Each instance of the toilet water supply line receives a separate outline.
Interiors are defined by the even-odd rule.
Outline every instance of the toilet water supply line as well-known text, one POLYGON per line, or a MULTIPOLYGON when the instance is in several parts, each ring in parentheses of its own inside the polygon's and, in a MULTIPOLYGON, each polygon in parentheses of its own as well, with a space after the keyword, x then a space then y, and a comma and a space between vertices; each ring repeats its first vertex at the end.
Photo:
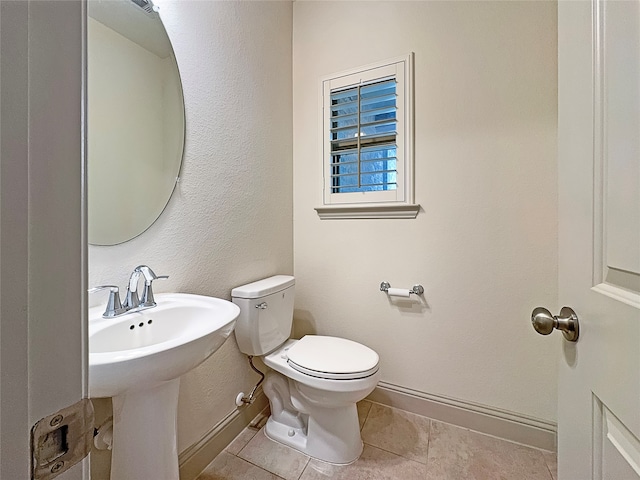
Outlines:
POLYGON ((235 402, 237 406, 249 405, 253 403, 255 399, 254 396, 256 391, 265 379, 265 375, 253 365, 253 356, 248 355, 248 359, 250 367, 257 373, 262 377, 258 382, 253 388, 248 396, 245 396, 244 392, 240 392, 236 397, 236 401, 235 402))

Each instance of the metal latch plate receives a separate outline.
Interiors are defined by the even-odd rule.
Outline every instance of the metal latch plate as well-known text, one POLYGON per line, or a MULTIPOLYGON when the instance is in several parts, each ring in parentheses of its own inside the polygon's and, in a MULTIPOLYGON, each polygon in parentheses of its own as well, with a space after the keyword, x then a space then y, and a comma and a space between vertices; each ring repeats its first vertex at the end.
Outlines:
POLYGON ((78 402, 38 421, 31 429, 31 480, 47 480, 52 479, 64 472, 84 459, 90 453, 94 431, 94 413, 92 404, 89 399, 83 399, 78 402))

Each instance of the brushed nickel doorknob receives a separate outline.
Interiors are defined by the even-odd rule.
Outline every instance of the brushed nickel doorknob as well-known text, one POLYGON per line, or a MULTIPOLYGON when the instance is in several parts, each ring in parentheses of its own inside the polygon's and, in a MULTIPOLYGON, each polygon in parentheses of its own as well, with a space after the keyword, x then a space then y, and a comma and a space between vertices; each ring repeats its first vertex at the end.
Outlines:
POLYGON ((553 316, 547 308, 538 307, 533 310, 531 317, 533 327, 540 335, 549 335, 555 328, 563 332, 565 339, 572 342, 577 342, 579 335, 579 322, 576 313, 569 307, 564 306, 561 310, 558 316, 553 316))

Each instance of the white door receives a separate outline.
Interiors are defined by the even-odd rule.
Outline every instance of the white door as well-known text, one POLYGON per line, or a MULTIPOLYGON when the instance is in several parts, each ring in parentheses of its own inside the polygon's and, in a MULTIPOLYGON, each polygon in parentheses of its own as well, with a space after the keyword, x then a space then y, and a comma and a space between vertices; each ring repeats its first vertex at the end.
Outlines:
POLYGON ((87 396, 87 364, 85 348, 86 274, 83 193, 83 120, 82 116, 84 8, 81 0, 55 1, 0 1, 0 356, 0 480, 25 480, 31 478, 30 429, 41 419, 50 416, 34 430, 40 447, 36 449, 37 478, 50 478, 56 475, 59 480, 77 480, 89 477, 86 460, 73 466, 72 456, 64 452, 75 448, 77 433, 87 426, 74 410, 65 411, 57 417, 49 417, 87 396))
POLYGON ((559 217, 560 221, 559 258, 559 301, 574 309, 580 321, 580 336, 576 343, 564 341, 560 360, 558 428, 559 480, 607 479, 612 480, 640 480, 640 3, 636 1, 607 1, 558 2, 559 92, 559 217))

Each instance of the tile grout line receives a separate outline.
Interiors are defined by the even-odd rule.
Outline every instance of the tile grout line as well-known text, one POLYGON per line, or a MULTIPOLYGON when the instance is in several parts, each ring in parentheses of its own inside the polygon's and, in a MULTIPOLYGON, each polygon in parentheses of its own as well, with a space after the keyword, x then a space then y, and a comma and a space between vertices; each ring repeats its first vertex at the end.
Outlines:
POLYGON ((557 474, 557 471, 555 477, 553 473, 551 470, 551 468, 548 461, 547 460, 546 456, 543 455, 543 458, 548 471, 549 471, 550 479, 550 480, 554 480, 556 478, 557 474))
POLYGON ((422 465, 426 465, 426 463, 424 463, 417 461, 416 460, 386 449, 382 447, 371 444, 363 441, 363 444, 390 454, 404 459, 411 462, 422 465))
POLYGON ((311 457, 309 457, 306 464, 305 465, 301 472, 297 478, 297 480, 300 480, 306 471, 307 467, 308 468, 310 463, 311 457))
MULTIPOLYGON (((224 451, 244 460, 240 455, 240 454, 247 446, 259 431, 258 429, 254 434, 243 446, 240 450, 238 450, 237 454, 232 454, 233 453, 227 451, 226 448, 236 439, 242 434, 242 432, 228 445, 227 446, 223 451, 224 451)), ((250 427, 248 426, 249 427, 245 427, 245 430, 250 427)))
MULTIPOLYGON (((249 460, 239 456, 239 455, 249 444, 253 438, 252 438, 238 453, 237 457, 242 460, 266 472, 284 480, 288 480, 276 473, 268 470, 261 466, 256 464, 249 460)), ((295 452, 304 455, 306 458, 306 462, 303 469, 299 475, 295 480, 299 480, 302 475, 306 469, 310 461, 311 457, 308 456, 292 448, 274 441, 269 438, 265 436, 268 440, 282 446, 295 452)), ((255 433, 258 435, 263 427, 255 433)))
POLYGON ((429 418, 429 432, 427 442, 427 450, 425 464, 425 470, 428 478, 429 470, 429 452, 430 452, 433 424, 433 419, 429 418))
POLYGON ((373 406, 373 403, 371 402, 367 402, 371 404, 370 405, 366 415, 362 424, 362 426, 360 429, 360 433, 364 429, 364 425, 365 426, 368 419, 373 406))
POLYGON ((286 480, 286 479, 273 472, 271 472, 258 465, 257 465, 250 461, 246 459, 227 451, 226 449, 221 452, 222 453, 227 453, 227 454, 235 457, 241 461, 249 464, 270 475, 274 475, 279 479, 286 480))
MULTIPOLYGON (((361 431, 363 431, 370 416, 374 406, 378 406, 384 409, 388 409, 392 411, 396 411, 408 414, 410 416, 414 416, 422 418, 429 422, 427 448, 431 432, 431 428, 433 419, 429 417, 411 412, 395 407, 393 407, 375 402, 368 401, 372 406, 367 415, 366 420, 361 431)), ((392 451, 384 447, 372 444, 363 440, 364 444, 388 453, 411 462, 422 465, 426 467, 428 458, 426 456, 424 463, 415 459, 394 451, 392 451)), ((428 454, 428 447, 427 449, 427 456, 428 454)))
MULTIPOLYGON (((248 463, 261 470, 267 473, 267 474, 274 475, 279 478, 283 480, 287 480, 286 478, 282 477, 276 473, 268 470, 252 462, 251 461, 241 457, 237 457, 241 460, 248 463)), ((296 480, 299 480, 300 476, 299 478, 298 476, 296 480)), ((305 468, 306 470, 306 466, 305 464, 305 468)), ((304 468, 303 471, 304 473, 304 468)))
POLYGON ((279 476, 279 475, 273 472, 271 472, 260 466, 246 459, 239 456, 236 457, 239 458, 239 459, 254 466, 267 473, 274 475, 279 476))
POLYGON ((307 460, 305 464, 303 469, 301 471, 298 477, 297 476, 297 480, 301 480, 300 479, 306 470, 311 461, 311 457, 307 456, 307 460))
POLYGON ((465 430, 506 442, 521 446, 542 452, 552 452, 552 451, 537 447, 494 435, 470 428, 445 421, 436 419, 423 415, 405 410, 401 408, 369 400, 366 400, 373 405, 378 405, 384 408, 395 410, 417 416, 429 420, 430 424, 435 421, 441 423, 455 427, 465 429, 465 430))

